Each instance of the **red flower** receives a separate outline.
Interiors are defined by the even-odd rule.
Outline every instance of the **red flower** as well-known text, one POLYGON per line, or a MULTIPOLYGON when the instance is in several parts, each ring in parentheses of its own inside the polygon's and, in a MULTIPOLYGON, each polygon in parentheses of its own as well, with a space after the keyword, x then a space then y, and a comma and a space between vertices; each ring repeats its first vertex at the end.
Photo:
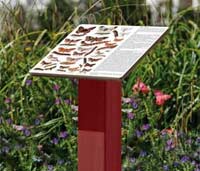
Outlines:
POLYGON ((136 83, 132 88, 133 91, 137 92, 141 92, 145 94, 148 94, 149 93, 149 89, 147 85, 146 85, 142 82, 141 82, 139 78, 136 83))
POLYGON ((165 94, 161 91, 160 90, 156 90, 155 89, 154 94, 156 97, 156 104, 160 106, 164 105, 165 102, 171 98, 171 95, 165 94))
POLYGON ((165 134, 172 135, 174 133, 174 129, 170 128, 165 128, 167 129, 163 129, 161 132, 161 134, 165 134))

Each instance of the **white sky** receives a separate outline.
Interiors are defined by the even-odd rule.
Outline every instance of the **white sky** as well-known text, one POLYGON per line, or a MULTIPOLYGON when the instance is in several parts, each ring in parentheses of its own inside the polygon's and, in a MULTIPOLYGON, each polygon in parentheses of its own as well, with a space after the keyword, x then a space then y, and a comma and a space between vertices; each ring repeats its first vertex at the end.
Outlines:
POLYGON ((11 6, 15 6, 19 1, 20 3, 21 4, 25 6, 27 6, 27 4, 31 4, 31 3, 35 2, 35 3, 37 6, 37 8, 41 8, 41 9, 45 7, 45 5, 51 0, 0 0, 0 5, 2 2, 7 4, 7 3, 11 5, 11 6))
MULTIPOLYGON (((3 1, 3 3, 8 3, 12 6, 13 6, 18 2, 19 2, 25 6, 28 4, 32 4, 30 3, 34 1, 32 0, 0 0, 0 5, 3 1)), ((37 6, 37 8, 41 9, 45 7, 45 5, 51 0, 33 0, 36 2, 37 6)), ((154 6, 158 5, 156 4, 163 1, 165 0, 146 0, 147 4, 154 6)), ((193 0, 193 7, 198 7, 196 6, 200 5, 200 0, 193 0)), ((173 0, 173 3, 176 9, 178 7, 179 3, 180 0, 173 0)))
MULTIPOLYGON (((154 5, 154 6, 158 3, 163 1, 165 0, 146 0, 147 4, 154 5)), ((200 1, 198 0, 193 0, 193 7, 197 7, 200 3, 200 1)), ((173 2, 174 6, 178 7, 179 3, 180 0, 173 0, 173 2)), ((183 0, 183 1, 184 1, 185 0, 183 0)))

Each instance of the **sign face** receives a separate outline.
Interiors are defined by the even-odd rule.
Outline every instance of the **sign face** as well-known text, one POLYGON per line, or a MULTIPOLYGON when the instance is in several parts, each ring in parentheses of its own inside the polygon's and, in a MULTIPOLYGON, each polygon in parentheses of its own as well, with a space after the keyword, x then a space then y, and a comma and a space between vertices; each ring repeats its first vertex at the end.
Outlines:
POLYGON ((121 79, 125 77, 131 70, 135 65, 161 38, 168 29, 168 27, 135 26, 128 26, 106 25, 97 25, 81 24, 65 38, 38 63, 30 72, 33 75, 49 76, 60 77, 88 78, 105 79, 121 79))

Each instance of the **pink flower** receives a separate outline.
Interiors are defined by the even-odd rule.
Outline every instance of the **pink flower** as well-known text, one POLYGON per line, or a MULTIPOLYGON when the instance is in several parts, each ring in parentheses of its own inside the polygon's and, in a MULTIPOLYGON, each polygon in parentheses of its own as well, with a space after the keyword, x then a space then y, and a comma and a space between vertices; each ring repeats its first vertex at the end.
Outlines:
POLYGON ((22 131, 26 128, 24 126, 20 125, 15 125, 14 123, 13 128, 18 131, 22 131))
POLYGON ((39 144, 37 147, 39 151, 42 151, 43 145, 39 144))
POLYGON ((7 97, 4 101, 7 105, 8 104, 12 102, 11 98, 7 97))
POLYGON ((156 97, 156 103, 159 107, 160 106, 164 105, 165 102, 171 98, 171 95, 165 94, 161 91, 160 90, 156 90, 155 89, 154 94, 156 97))
POLYGON ((61 131, 59 137, 60 137, 64 139, 68 137, 68 133, 65 131, 61 131))
POLYGON ((71 105, 71 108, 72 110, 77 112, 78 110, 78 106, 74 105, 71 105))
POLYGON ((132 88, 133 91, 137 92, 141 92, 145 94, 148 94, 149 93, 149 89, 147 85, 146 85, 142 82, 141 82, 139 78, 136 83, 132 88))
POLYGON ((55 101, 56 106, 57 105, 61 104, 61 99, 60 98, 56 98, 55 101))
POLYGON ((125 103, 130 103, 132 100, 133 99, 129 98, 122 97, 122 102, 125 103))
POLYGON ((134 119, 135 115, 134 114, 130 112, 130 113, 127 114, 127 118, 131 120, 134 119))
POLYGON ((61 87, 57 84, 56 83, 53 87, 54 92, 55 91, 58 91, 60 88, 61 87))
POLYGON ((174 129, 170 128, 166 128, 162 130, 161 133, 162 135, 169 134, 167 135, 172 135, 174 133, 174 129))

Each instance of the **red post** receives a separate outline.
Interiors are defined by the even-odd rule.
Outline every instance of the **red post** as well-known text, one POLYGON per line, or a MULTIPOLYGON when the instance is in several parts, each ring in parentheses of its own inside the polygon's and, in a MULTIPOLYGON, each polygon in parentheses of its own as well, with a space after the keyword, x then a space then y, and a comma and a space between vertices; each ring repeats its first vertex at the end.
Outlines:
POLYGON ((79 119, 78 124, 78 171, 121 171, 121 82, 119 81, 107 80, 109 81, 81 79, 79 81, 79 111, 78 115, 79 119))

